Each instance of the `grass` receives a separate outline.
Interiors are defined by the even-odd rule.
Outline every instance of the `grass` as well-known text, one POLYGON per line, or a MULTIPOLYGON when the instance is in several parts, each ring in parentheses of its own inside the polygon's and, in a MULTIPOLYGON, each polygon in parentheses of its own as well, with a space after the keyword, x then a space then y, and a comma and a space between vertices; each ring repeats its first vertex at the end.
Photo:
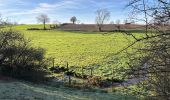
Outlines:
MULTIPOLYGON (((101 66, 95 71, 95 75, 100 75, 112 73, 111 66, 117 66, 113 64, 111 65, 106 62, 110 61, 109 57, 112 57, 112 55, 125 47, 133 41, 132 37, 124 35, 120 33, 114 32, 109 32, 108 34, 104 33, 92 32, 85 32, 77 31, 79 32, 71 31, 49 30, 43 31, 45 30, 40 30, 28 31, 27 28, 41 28, 43 25, 21 25, 12 27, 13 29, 21 32, 28 38, 32 40, 31 42, 34 47, 41 47, 46 49, 46 57, 51 57, 55 58, 55 64, 61 66, 65 66, 67 61, 69 64, 69 68, 74 66, 79 67, 85 67, 95 65, 101 66)), ((102 93, 101 91, 89 92, 85 92, 81 90, 74 89, 61 86, 54 87, 45 85, 28 83, 26 82, 15 81, 11 82, 3 81, 0 80, 0 100, 137 100, 132 96, 126 96, 121 94, 115 93, 102 93)), ((125 56, 120 56, 121 58, 119 62, 121 62, 121 66, 125 67, 123 63, 127 60, 125 56)), ((139 46, 141 45, 136 45, 139 46)), ((81 70, 76 70, 79 71, 81 70)), ((87 73, 89 72, 84 72, 87 73)))
MULTIPOLYGON (((17 30, 24 34, 27 38, 31 39, 32 41, 33 46, 45 48, 47 52, 46 57, 51 57, 55 58, 55 65, 63 66, 67 65, 66 64, 67 61, 70 67, 74 66, 81 67, 85 67, 93 65, 98 65, 100 66, 96 72, 93 72, 101 76, 104 71, 104 69, 107 69, 111 66, 106 63, 108 60, 107 56, 108 57, 122 49, 132 42, 133 40, 129 35, 129 37, 117 32, 113 33, 105 34, 107 33, 88 32, 84 32, 78 31, 80 32, 68 31, 53 30, 49 30, 43 31, 45 30, 40 30, 28 31, 27 28, 32 28, 32 27, 36 28, 40 28, 43 26, 41 25, 23 25, 19 26, 16 26, 12 28, 16 30, 17 30)), ((109 71, 107 71, 111 73, 110 68, 109 71)), ((77 69, 78 71, 82 69, 77 69)))
POLYGON ((15 81, 11 82, 1 81, 0 79, 0 100, 105 100, 103 99, 108 100, 135 100, 137 99, 131 96, 126 96, 119 94, 108 93, 94 92, 82 92, 84 91, 74 89, 74 90, 70 88, 60 87, 61 88, 52 87, 44 85, 38 85, 30 83, 15 81))

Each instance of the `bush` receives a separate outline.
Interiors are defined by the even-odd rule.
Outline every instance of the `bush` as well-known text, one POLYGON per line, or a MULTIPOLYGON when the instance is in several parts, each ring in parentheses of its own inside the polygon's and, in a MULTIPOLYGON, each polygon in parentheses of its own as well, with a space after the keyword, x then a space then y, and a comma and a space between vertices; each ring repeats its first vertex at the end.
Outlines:
POLYGON ((40 48, 34 48, 30 46, 30 41, 25 39, 24 36, 17 32, 10 30, 8 31, 0 31, 0 74, 16 78, 31 81, 38 82, 46 80, 46 75, 48 75, 47 66, 48 66, 46 61, 44 57, 45 51, 44 49, 40 48))
POLYGON ((27 28, 27 30, 52 30, 48 28, 45 29, 37 28, 36 28, 27 28))
POLYGON ((26 30, 41 30, 38 28, 29 28, 26 30))
POLYGON ((95 76, 91 76, 89 77, 88 78, 88 84, 92 86, 96 86, 100 87, 101 79, 101 77, 95 76))

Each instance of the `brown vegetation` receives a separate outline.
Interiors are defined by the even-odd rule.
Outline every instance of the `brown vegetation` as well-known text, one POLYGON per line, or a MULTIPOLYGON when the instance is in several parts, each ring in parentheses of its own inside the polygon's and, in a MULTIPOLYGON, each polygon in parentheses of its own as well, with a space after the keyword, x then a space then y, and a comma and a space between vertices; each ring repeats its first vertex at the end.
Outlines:
MULTIPOLYGON (((63 24, 56 29, 62 30, 77 31, 98 31, 98 26, 95 24, 74 24, 67 23, 63 24)), ((133 24, 120 24, 120 29, 123 30, 145 30, 145 25, 133 24)), ((105 24, 103 25, 102 26, 102 31, 118 31, 119 29, 117 28, 117 24, 105 24)), ((167 25, 163 28, 168 29, 170 28, 170 26, 168 25, 167 25)), ((157 24, 157 27, 161 27, 163 26, 158 26, 157 24)))

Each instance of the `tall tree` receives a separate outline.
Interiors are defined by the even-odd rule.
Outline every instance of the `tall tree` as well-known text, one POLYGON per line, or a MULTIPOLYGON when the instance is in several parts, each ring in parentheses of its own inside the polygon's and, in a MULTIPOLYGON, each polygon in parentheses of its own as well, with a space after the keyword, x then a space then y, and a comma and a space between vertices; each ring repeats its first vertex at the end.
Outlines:
POLYGON ((108 20, 109 22, 110 16, 110 12, 106 9, 98 9, 96 12, 96 17, 95 21, 97 25, 100 32, 102 31, 102 28, 103 24, 107 23, 108 20))
POLYGON ((123 52, 127 54, 129 59, 129 62, 127 62, 127 65, 129 65, 130 71, 127 71, 128 75, 135 77, 137 79, 143 79, 138 83, 137 87, 138 86, 144 90, 144 92, 140 91, 136 92, 142 95, 146 97, 146 98, 159 100, 169 100, 170 98, 170 40, 170 34, 167 27, 166 29, 164 26, 165 30, 162 30, 162 26, 161 28, 160 25, 170 21, 170 1, 168 0, 131 0, 129 4, 126 6, 130 7, 135 15, 140 17, 133 18, 133 20, 135 19, 138 21, 142 21, 142 23, 145 23, 143 37, 138 37, 131 33, 125 31, 124 33, 128 35, 131 35, 134 40, 131 44, 117 53, 115 54, 119 54, 123 52), (132 47, 139 42, 145 44, 144 46, 139 48, 140 49, 134 49, 135 53, 133 51, 132 53, 128 52, 127 51, 128 48, 132 47), (159 23, 159 25, 152 25, 149 23, 151 18, 151 20, 152 20, 156 19, 159 23), (151 33, 148 29, 153 30, 151 33))
POLYGON ((127 24, 128 22, 127 18, 125 21, 124 19, 124 24, 127 24))
POLYGON ((3 24, 2 21, 1 13, 0 16, 0 29, 3 24))
POLYGON ((49 17, 47 16, 49 15, 43 14, 40 15, 36 17, 36 18, 38 22, 43 23, 44 27, 44 30, 46 30, 46 23, 50 21, 49 17))
POLYGON ((2 24, 1 21, 2 21, 1 14, 0 15, 0 24, 2 24))
POLYGON ((76 23, 77 19, 74 15, 73 18, 72 16, 70 20, 74 25, 76 23))

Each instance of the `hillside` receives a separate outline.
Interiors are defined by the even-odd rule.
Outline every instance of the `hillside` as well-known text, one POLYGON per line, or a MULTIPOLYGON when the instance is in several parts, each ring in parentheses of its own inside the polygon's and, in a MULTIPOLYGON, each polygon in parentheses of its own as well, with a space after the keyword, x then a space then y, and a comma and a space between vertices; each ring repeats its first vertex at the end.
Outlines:
POLYGON ((118 94, 107 93, 95 92, 84 92, 80 90, 72 89, 64 87, 50 87, 50 86, 34 84, 25 82, 15 81, 8 81, 0 80, 0 100, 124 100, 126 97, 126 100, 135 100, 135 99, 129 96, 129 97, 118 94))
MULTIPOLYGON (((94 74, 101 75, 110 74, 111 72, 108 67, 113 67, 107 64, 108 60, 109 62, 109 57, 112 57, 112 53, 113 54, 124 48, 133 41, 133 38, 129 36, 120 33, 114 32, 105 33, 93 32, 87 32, 79 31, 81 32, 71 31, 50 30, 43 31, 45 30, 38 30, 28 31, 27 28, 31 28, 34 27, 38 28, 42 28, 42 26, 40 25, 23 25, 19 26, 12 27, 14 28, 12 29, 17 30, 24 34, 27 38, 31 39, 32 41, 33 46, 37 47, 41 47, 45 49, 46 49, 46 57, 51 57, 55 58, 55 65, 61 66, 65 66, 68 61, 69 67, 76 67, 78 72, 82 69, 78 68, 85 67, 94 65, 98 65, 101 67, 94 71, 94 74)), ((122 58, 122 62, 126 61, 124 60, 126 59, 122 58)), ((85 73, 89 74, 89 71, 85 73)), ((142 45, 137 45, 140 46, 142 45)))

